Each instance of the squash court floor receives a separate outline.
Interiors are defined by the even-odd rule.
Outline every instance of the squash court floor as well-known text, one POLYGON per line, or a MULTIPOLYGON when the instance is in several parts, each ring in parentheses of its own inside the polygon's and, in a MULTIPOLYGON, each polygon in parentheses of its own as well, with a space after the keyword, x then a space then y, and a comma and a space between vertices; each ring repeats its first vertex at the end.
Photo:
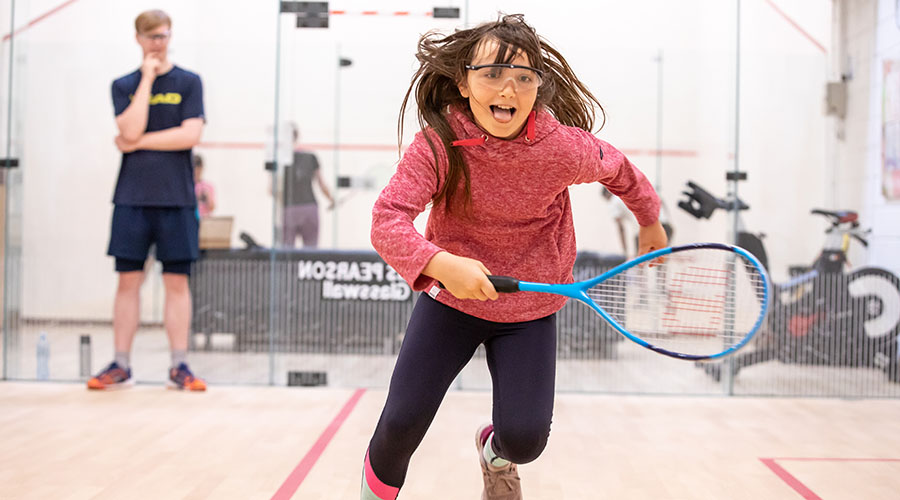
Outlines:
MULTIPOLYGON (((387 393, 381 390, 212 385, 207 393, 181 393, 156 384, 140 384, 128 390, 100 393, 87 391, 81 383, 0 382, 0 499, 250 499, 357 500, 363 455, 387 393)), ((754 499, 900 499, 900 400, 883 400, 646 396, 558 394, 549 445, 539 460, 520 467, 525 499, 754 499)), ((451 391, 412 461, 400 499, 480 499, 481 479, 473 441, 474 429, 490 415, 490 392, 451 391)))

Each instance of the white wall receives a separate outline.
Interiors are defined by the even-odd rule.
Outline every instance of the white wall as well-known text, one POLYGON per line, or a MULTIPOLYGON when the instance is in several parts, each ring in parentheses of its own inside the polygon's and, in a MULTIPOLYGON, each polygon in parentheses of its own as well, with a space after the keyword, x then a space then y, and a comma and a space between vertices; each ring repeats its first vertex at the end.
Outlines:
MULTIPOLYGON (((271 242, 272 209, 261 145, 274 118, 276 2, 249 2, 234 0, 148 1, 80 0, 33 26, 16 38, 15 145, 21 149, 23 179, 24 312, 25 317, 109 319, 115 280, 111 259, 105 255, 119 155, 111 143, 115 132, 109 93, 111 80, 138 67, 141 53, 133 38, 133 17, 145 8, 165 8, 173 17, 172 61, 203 76, 208 123, 199 152, 206 158, 206 175, 219 191, 218 213, 236 216, 236 232, 245 230, 264 243, 271 242)), ((725 239, 727 219, 723 213, 701 223, 675 208, 682 186, 690 178, 719 194, 725 194, 724 171, 733 167, 735 105, 735 2, 717 0, 556 2, 471 2, 470 23, 494 19, 498 10, 521 13, 562 52, 605 106, 609 121, 599 135, 630 154, 632 160, 658 184, 676 226, 676 242, 725 239), (663 50, 663 150, 695 151, 695 157, 663 156, 660 179, 656 174, 656 149, 657 67, 654 57, 663 50)), ((742 1, 741 124, 740 166, 750 174, 740 194, 754 208, 746 216, 749 227, 768 233, 770 259, 780 273, 789 264, 811 261, 820 242, 820 231, 807 214, 809 208, 823 204, 826 126, 822 105, 828 57, 763 1, 742 1)), ((333 15, 329 30, 293 29, 291 16, 282 16, 280 117, 298 122, 304 143, 332 144, 335 137, 337 51, 355 62, 340 73, 339 138, 342 144, 395 145, 398 107, 415 66, 413 55, 418 35, 430 28, 453 29, 463 20, 438 20, 415 15, 409 17, 333 15)), ((322 247, 368 248, 369 213, 378 190, 356 190, 336 212, 322 211, 322 247)), ((576 226, 581 249, 617 252, 619 247, 597 185, 573 188, 576 226)), ((333 179, 336 163, 342 175, 367 175, 385 183, 398 156, 395 150, 334 151, 327 147, 318 151, 326 178, 333 179)), ((823 2, 776 0, 777 5, 827 48, 830 44, 830 6, 823 2)), ((435 4, 412 0, 374 3, 370 1, 330 2, 331 9, 426 12, 435 4)), ((58 0, 18 1, 16 25, 21 26, 58 5, 58 0)), ((158 319, 160 293, 152 285, 145 288, 144 319, 158 319)), ((0 27, 8 24, 8 0, 0 2, 0 27)), ((416 128, 411 115, 407 122, 407 142, 416 128)), ((439 4, 463 7, 459 0, 439 4)))
POLYGON ((867 265, 884 267, 900 274, 900 203, 886 201, 882 191, 882 112, 884 84, 883 63, 887 59, 900 60, 900 33, 895 18, 895 2, 872 0, 835 0, 836 9, 834 38, 837 49, 832 56, 831 80, 840 80, 843 74, 847 79, 848 99, 848 112, 843 120, 833 119, 828 136, 831 166, 833 174, 826 187, 833 208, 859 210, 863 227, 872 229, 868 250, 856 244, 851 246, 850 262, 858 266, 867 265))
MULTIPOLYGON (((868 64, 855 73, 863 77, 870 76, 868 97, 869 107, 868 132, 866 142, 847 146, 865 153, 864 169, 859 168, 860 163, 847 164, 848 170, 865 172, 863 213, 865 220, 870 221, 873 232, 871 236, 867 264, 884 267, 900 275, 900 200, 887 201, 882 190, 882 100, 884 85, 883 64, 885 60, 900 61, 900 34, 895 1, 880 0, 874 18, 866 15, 870 10, 860 5, 860 23, 853 39, 864 47, 874 47, 868 58, 868 64), (874 30, 866 29, 866 20, 875 21, 874 30), (876 33, 874 43, 862 33, 876 33)), ((845 175, 849 178, 855 177, 851 171, 845 175)))

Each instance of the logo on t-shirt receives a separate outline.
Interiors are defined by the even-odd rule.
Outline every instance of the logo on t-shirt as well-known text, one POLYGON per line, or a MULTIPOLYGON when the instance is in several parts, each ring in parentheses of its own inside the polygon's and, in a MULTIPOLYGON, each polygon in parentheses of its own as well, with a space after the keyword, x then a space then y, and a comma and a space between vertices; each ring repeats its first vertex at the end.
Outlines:
MULTIPOLYGON (((172 92, 168 93, 161 93, 152 95, 149 101, 150 105, 162 104, 166 104, 177 105, 181 103, 182 97, 180 93, 175 93, 172 92)), ((129 99, 133 100, 134 96, 133 94, 129 95, 129 99)))

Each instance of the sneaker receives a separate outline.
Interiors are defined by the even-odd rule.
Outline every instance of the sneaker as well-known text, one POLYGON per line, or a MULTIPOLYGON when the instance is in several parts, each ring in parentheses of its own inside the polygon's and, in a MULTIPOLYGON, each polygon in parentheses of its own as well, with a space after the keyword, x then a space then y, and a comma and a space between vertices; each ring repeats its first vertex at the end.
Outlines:
POLYGON ((476 446, 483 475, 484 489, 482 495, 482 500, 522 500, 521 486, 516 464, 510 463, 503 467, 494 467, 486 462, 483 455, 483 449, 488 438, 493 430, 493 425, 488 423, 481 426, 476 433, 476 446))
POLYGON ((88 380, 87 385, 88 389, 95 390, 112 390, 130 387, 134 385, 130 368, 127 370, 121 368, 114 360, 109 366, 95 376, 88 380))
POLYGON ((205 381, 194 376, 188 367, 186 363, 182 363, 176 368, 171 368, 169 372, 169 379, 167 383, 168 388, 193 391, 206 391, 206 385, 205 381))

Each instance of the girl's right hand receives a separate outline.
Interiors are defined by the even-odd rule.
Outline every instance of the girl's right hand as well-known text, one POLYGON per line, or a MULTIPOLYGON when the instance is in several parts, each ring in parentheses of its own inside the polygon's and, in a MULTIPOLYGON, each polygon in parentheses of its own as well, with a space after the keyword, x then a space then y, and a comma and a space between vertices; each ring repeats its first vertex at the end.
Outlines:
POLYGON ((423 270, 423 274, 437 280, 455 297, 461 299, 494 300, 498 299, 498 294, 487 277, 491 272, 480 261, 455 255, 443 251, 435 254, 423 270))

